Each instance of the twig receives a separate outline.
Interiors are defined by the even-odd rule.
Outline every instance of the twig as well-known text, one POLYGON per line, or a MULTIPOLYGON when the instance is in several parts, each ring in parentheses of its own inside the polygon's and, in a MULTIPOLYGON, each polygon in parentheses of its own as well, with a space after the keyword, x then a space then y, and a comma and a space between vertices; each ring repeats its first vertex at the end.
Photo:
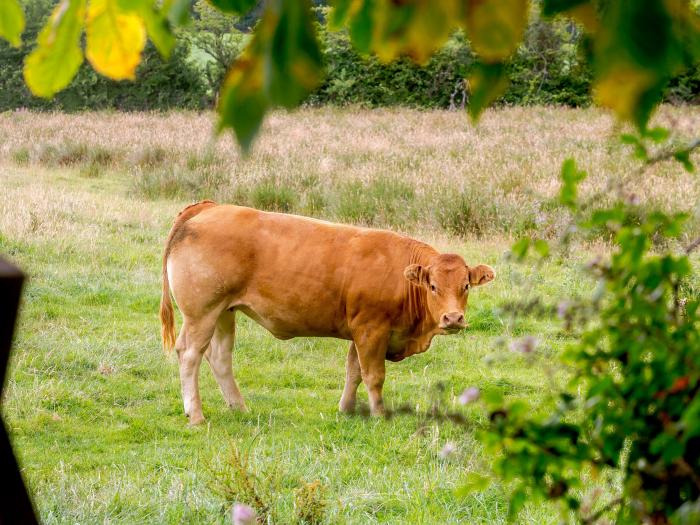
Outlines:
POLYGON ((686 147, 679 149, 668 149, 659 153, 654 156, 647 159, 644 163, 637 171, 638 174, 643 172, 652 165, 670 159, 679 154, 688 154, 700 146, 700 138, 691 141, 686 147))
POLYGON ((623 503, 624 499, 620 497, 611 501, 592 515, 587 517, 582 517, 582 523, 587 525, 595 523, 604 514, 610 510, 614 507, 623 503))
POLYGON ((700 246, 700 237, 698 237, 689 244, 685 249, 686 256, 687 255, 688 255, 693 251, 700 246))

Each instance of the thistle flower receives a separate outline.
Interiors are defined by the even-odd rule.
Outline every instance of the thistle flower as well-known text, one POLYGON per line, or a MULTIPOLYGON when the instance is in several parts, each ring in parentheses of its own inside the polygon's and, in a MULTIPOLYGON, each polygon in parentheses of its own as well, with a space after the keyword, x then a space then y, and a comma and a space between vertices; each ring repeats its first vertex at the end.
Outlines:
POLYGON ((452 442, 447 442, 441 450, 439 454, 442 459, 445 459, 452 455, 456 450, 457 449, 456 445, 452 442))
POLYGON ((479 399, 480 395, 480 390, 476 387, 470 387, 465 389, 458 399, 461 405, 466 405, 475 401, 479 399))
POLYGON ((513 341, 510 345, 510 350, 516 352, 524 354, 529 354, 533 353, 536 348, 538 344, 538 340, 533 336, 529 335, 513 341))
POLYGON ((232 519, 233 525, 256 525, 257 521, 257 517, 256 513, 253 508, 245 504, 235 503, 232 509, 232 519))

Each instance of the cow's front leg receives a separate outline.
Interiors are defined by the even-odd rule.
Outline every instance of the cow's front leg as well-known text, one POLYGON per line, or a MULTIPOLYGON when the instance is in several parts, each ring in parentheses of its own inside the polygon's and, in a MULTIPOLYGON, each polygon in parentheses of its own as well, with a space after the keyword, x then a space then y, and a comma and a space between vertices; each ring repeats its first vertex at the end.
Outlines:
POLYGON ((339 405, 340 411, 349 413, 354 411, 356 403, 356 395, 358 386, 362 380, 362 376, 356 348, 354 342, 351 342, 349 347, 346 364, 346 376, 344 390, 339 405))
POLYGON ((369 399, 371 416, 382 416, 385 412, 382 396, 382 390, 385 378, 385 362, 388 340, 387 334, 383 331, 378 331, 374 332, 366 332, 355 339, 355 344, 357 351, 361 372, 362 379, 367 389, 369 399))

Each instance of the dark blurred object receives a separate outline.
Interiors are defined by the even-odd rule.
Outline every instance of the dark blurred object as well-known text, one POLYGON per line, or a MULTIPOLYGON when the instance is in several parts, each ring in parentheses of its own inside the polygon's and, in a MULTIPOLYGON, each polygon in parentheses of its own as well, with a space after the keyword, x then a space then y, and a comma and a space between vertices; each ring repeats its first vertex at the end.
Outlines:
MULTIPOLYGON (((0 470, 3 480, 3 486, 0 492, 0 525, 11 524, 36 524, 37 520, 12 450, 4 423, 0 416, 0 470)), ((1 404, 6 371, 8 365, 15 323, 16 321, 24 276, 19 269, 0 258, 0 402, 1 404)))

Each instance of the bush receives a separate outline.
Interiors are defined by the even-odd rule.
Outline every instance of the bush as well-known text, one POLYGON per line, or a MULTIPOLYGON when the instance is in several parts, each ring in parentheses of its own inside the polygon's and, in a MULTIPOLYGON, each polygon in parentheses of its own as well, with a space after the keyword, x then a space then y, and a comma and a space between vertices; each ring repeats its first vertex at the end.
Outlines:
POLYGON ((262 181, 253 188, 250 195, 250 202, 253 207, 270 211, 285 212, 289 212, 293 211, 298 200, 298 196, 294 189, 274 179, 267 179, 262 181))
POLYGON ((34 97, 25 86, 22 72, 23 62, 34 46, 39 29, 44 23, 55 3, 51 0, 25 0, 26 29, 23 35, 23 45, 19 48, 13 48, 0 38, 0 112, 22 107, 35 109, 73 111, 81 110, 114 109, 130 111, 145 110, 164 110, 176 108, 189 109, 201 109, 209 104, 206 87, 199 71, 189 62, 190 46, 185 40, 179 39, 168 60, 163 60, 150 42, 146 46, 141 63, 138 68, 135 81, 112 81, 96 73, 87 62, 83 63, 76 77, 68 88, 49 100, 34 97))
MULTIPOLYGON (((556 312, 566 333, 575 337, 562 356, 562 363, 573 375, 559 390, 554 409, 539 412, 524 399, 507 400, 497 391, 484 393, 489 425, 479 434, 488 452, 494 456, 494 472, 512 487, 508 517, 513 520, 526 502, 541 499, 560 502, 562 520, 589 524, 613 521, 618 524, 697 524, 700 513, 700 300, 690 252, 700 245, 700 237, 680 252, 671 245, 681 237, 688 215, 645 210, 625 200, 597 207, 589 217, 583 217, 576 187, 585 176, 570 159, 563 165, 560 203, 572 212, 572 231, 606 228, 612 232, 612 254, 597 257, 585 266, 598 283, 590 297, 567 299, 554 306, 537 297, 531 299, 540 306, 538 315, 548 316, 556 312), (608 479, 610 492, 601 497, 600 487, 608 479), (587 480, 598 480, 592 492, 587 480)), ((514 245, 511 252, 522 261, 531 247, 542 259, 550 256, 550 247, 543 239, 523 238, 514 245)), ((538 342, 531 336, 514 341, 510 348, 532 359, 538 342)), ((488 479, 472 473, 463 489, 478 490, 490 483, 488 479)), ((565 251, 570 238, 564 237, 562 247, 565 251)), ((516 306, 513 312, 527 313, 516 306)))
POLYGON ((384 65, 375 57, 362 57, 352 48, 346 31, 331 32, 319 24, 319 34, 326 64, 326 78, 318 90, 308 98, 307 103, 344 105, 357 104, 372 107, 396 105, 430 108, 447 108, 456 84, 462 80, 475 59, 462 33, 455 34, 446 45, 422 68, 406 58, 384 65))
POLYGON ((357 180, 347 182, 341 185, 337 194, 337 204, 335 210, 335 215, 339 220, 349 222, 375 226, 397 226, 411 223, 416 210, 413 204, 415 193, 413 185, 397 178, 383 176, 376 178, 367 184, 357 180))

